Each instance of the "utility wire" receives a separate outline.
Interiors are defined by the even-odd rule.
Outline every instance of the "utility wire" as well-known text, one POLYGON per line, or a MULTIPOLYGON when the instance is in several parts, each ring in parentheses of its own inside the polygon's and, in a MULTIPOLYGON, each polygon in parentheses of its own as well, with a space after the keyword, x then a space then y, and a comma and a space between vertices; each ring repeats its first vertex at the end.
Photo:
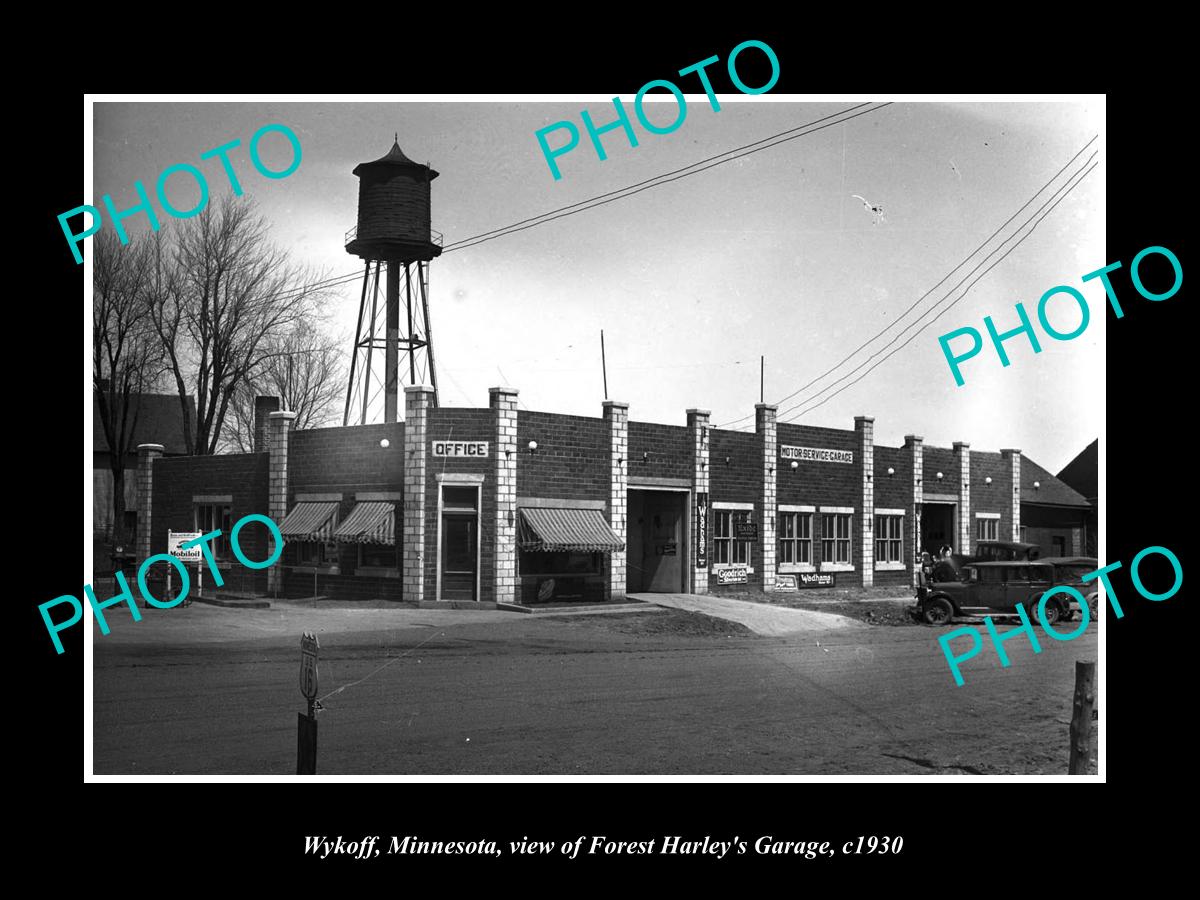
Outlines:
MULTIPOLYGON (((1079 176, 1077 181, 1073 184, 1069 184, 1059 197, 1052 202, 1046 201, 1050 204, 1048 210, 1045 204, 1019 227, 1018 232, 1036 218, 1038 219, 1027 232, 1011 247, 977 277, 964 289, 963 293, 948 306, 914 332, 910 338, 894 350, 887 354, 856 379, 828 396, 822 400, 802 410, 793 417, 793 419, 786 421, 792 421, 814 410, 842 392, 860 381, 881 364, 904 348, 922 332, 966 297, 972 287, 1005 258, 1019 247, 1028 237, 1032 235, 1038 224, 1048 216, 1052 210, 1076 188, 1091 171, 1095 169, 1100 163, 1097 162, 1092 164, 1080 173, 1078 172, 1072 176, 1072 180, 1079 176), (1038 216, 1044 208, 1045 212, 1038 216)), ((810 403, 818 396, 852 375, 864 366, 878 354, 883 349, 870 357, 857 368, 825 388, 815 396, 807 401, 801 402, 784 413, 785 415, 801 406, 805 406, 806 403, 810 403)), ((944 298, 924 313, 918 318, 917 322, 926 315, 951 296, 949 294, 944 298)), ((951 294, 975 271, 984 264, 981 263, 951 290, 951 294)), ((884 347, 895 343, 904 332, 903 331, 884 347)), ((1000 248, 996 248, 985 260, 996 253, 1000 248)), ((1007 239, 1004 243, 1016 236, 1015 232, 1014 235, 1007 239)), ((909 328, 916 324, 916 322, 910 324, 909 328)), ((1089 161, 1095 156, 1094 152, 1089 161)))
POLYGON ((518 227, 511 227, 501 233, 478 239, 467 239, 445 250, 444 253, 475 246, 488 241, 522 231, 571 215, 599 207, 618 200, 624 199, 644 191, 703 172, 714 167, 816 132, 870 113, 891 105, 889 102, 813 128, 809 131, 785 137, 770 144, 745 151, 699 168, 669 177, 663 176, 649 184, 607 199, 600 200, 587 206, 553 215, 518 227))
MULTIPOLYGON (((844 365, 859 352, 896 326, 914 309, 950 278, 959 269, 966 265, 972 257, 978 253, 995 238, 1069 168, 1075 161, 1098 137, 1094 136, 1083 147, 1000 226, 996 229, 978 246, 931 288, 922 295, 899 316, 833 366, 790 394, 782 398, 777 404, 781 404, 803 392, 819 381, 844 365)), ((754 418, 752 413, 714 427, 723 428, 754 418)))
POLYGON ((480 238, 506 231, 511 228, 541 219, 559 212, 572 209, 657 181, 658 179, 678 174, 738 151, 746 149, 803 129, 858 109, 869 104, 862 103, 776 134, 696 162, 678 169, 658 175, 646 180, 633 184, 563 207, 496 229, 454 242, 446 246, 443 250, 448 251, 480 238))

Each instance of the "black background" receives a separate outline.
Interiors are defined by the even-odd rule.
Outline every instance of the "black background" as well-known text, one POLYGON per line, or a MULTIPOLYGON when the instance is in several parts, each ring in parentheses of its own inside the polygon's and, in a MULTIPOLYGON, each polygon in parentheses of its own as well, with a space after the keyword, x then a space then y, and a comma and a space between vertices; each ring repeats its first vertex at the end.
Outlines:
MULTIPOLYGON (((981 44, 940 57, 893 32, 841 39, 812 30, 723 23, 700 36, 614 25, 586 41, 549 11, 544 25, 571 37, 489 42, 406 32, 401 53, 370 51, 371 62, 359 66, 349 36, 339 47, 283 38, 270 66, 253 56, 216 78, 211 66, 178 67, 133 81, 117 67, 88 85, 94 91, 237 92, 262 88, 308 91, 602 93, 630 98, 641 85, 753 37, 768 42, 779 56, 782 74, 772 93, 997 92, 1048 90, 1107 94, 1107 147, 1096 175, 1108 182, 1107 262, 1124 261, 1113 279, 1127 315, 1107 314, 1107 393, 1107 559, 1127 566, 1113 579, 1127 615, 1107 620, 1107 781, 1102 799, 1097 785, 940 783, 319 784, 204 790, 178 785, 83 788, 82 627, 63 634, 66 654, 55 656, 36 604, 81 589, 74 561, 80 477, 90 478, 90 439, 76 417, 91 385, 87 345, 82 371, 75 342, 82 274, 64 241, 55 216, 83 202, 80 159, 84 95, 66 86, 31 96, 27 151, 9 172, 27 195, 18 208, 19 245, 36 253, 21 291, 10 295, 9 373, 12 483, 30 491, 10 513, 10 621, 21 622, 25 661, 8 672, 7 730, 29 798, 26 845, 55 857, 81 852, 93 864, 115 852, 122 863, 92 869, 98 879, 176 874, 175 884, 248 873, 259 879, 350 885, 368 874, 397 889, 430 879, 444 890, 495 872, 497 888, 556 892, 627 872, 754 885, 746 876, 778 873, 799 887, 821 872, 850 887, 863 875, 891 879, 900 870, 921 877, 933 888, 965 890, 1003 872, 1014 887, 1033 869, 1062 873, 1103 863, 1110 843, 1122 857, 1137 848, 1162 858, 1175 840, 1167 803, 1189 780, 1182 728, 1189 724, 1187 588, 1163 604, 1136 598, 1127 576, 1129 560, 1148 544, 1171 547, 1188 573, 1190 540, 1181 527, 1194 495, 1190 429, 1196 403, 1185 287, 1172 299, 1156 304, 1138 297, 1129 282, 1128 263, 1144 246, 1166 245, 1189 270, 1182 224, 1194 211, 1180 128, 1185 121, 1161 47, 1115 73, 1107 49, 1076 32, 1050 30, 1045 46, 981 44), (872 834, 904 835, 902 855, 810 861, 763 856, 543 859, 395 858, 368 864, 305 857, 304 835, 415 835, 430 840, 572 840, 583 834, 638 841, 668 835, 845 841, 872 834), (539 876, 586 873, 588 882, 541 882, 539 876)), ((738 60, 744 81, 764 83, 750 51, 738 60)), ((709 69, 716 91, 733 92, 720 65, 709 69)))

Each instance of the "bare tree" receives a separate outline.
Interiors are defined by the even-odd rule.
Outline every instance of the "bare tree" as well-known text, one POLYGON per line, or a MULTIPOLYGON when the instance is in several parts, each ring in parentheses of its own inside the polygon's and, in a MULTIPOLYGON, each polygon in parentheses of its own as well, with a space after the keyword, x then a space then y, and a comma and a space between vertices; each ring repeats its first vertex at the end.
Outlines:
POLYGON ((316 318, 300 322, 285 334, 270 341, 271 348, 259 370, 243 381, 235 393, 230 409, 231 419, 223 446, 234 452, 251 452, 254 448, 254 402, 257 395, 278 396, 283 409, 297 414, 293 427, 299 429, 322 427, 339 421, 338 401, 342 398, 345 387, 342 372, 340 340, 322 330, 316 318))
POLYGON ((230 408, 239 387, 263 366, 272 352, 273 343, 319 309, 325 294, 316 286, 320 275, 293 263, 286 252, 270 243, 267 227, 248 199, 227 196, 176 227, 171 241, 158 240, 152 279, 152 320, 161 341, 183 410, 190 394, 195 396, 196 422, 194 435, 188 425, 187 440, 193 455, 216 453, 230 408))
POLYGON ((113 485, 112 507, 114 543, 124 543, 126 459, 133 452, 141 394, 151 388, 161 374, 163 353, 149 314, 147 292, 151 271, 151 246, 147 240, 132 240, 128 246, 122 246, 111 232, 102 231, 94 240, 93 257, 93 384, 100 423, 108 446, 113 485))

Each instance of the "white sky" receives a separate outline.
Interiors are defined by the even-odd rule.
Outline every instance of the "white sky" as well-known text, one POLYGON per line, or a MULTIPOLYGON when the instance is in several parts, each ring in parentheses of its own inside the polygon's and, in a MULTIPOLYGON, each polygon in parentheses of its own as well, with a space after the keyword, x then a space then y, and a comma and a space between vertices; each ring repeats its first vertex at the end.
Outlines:
MULTIPOLYGON (((799 421, 849 430, 856 414, 876 417, 876 442, 896 446, 911 432, 941 447, 963 439, 978 451, 1017 447, 1054 472, 1104 430, 1104 300, 1098 280, 1083 286, 1080 276, 1104 265, 1104 99, 1052 103, 902 103, 619 201, 441 257, 431 264, 432 321, 443 406, 486 406, 489 385, 515 385, 524 408, 599 417, 603 398, 598 333, 605 330, 610 397, 631 403, 631 419, 683 425, 686 407, 711 408, 716 425, 751 414, 758 399, 760 353, 766 357, 766 400, 775 403, 821 373, 898 316, 1003 223, 1096 133, 1101 165, 1027 239, 948 313, 861 381, 799 421), (990 346, 964 366, 965 386, 956 388, 936 337, 992 314, 1002 331, 1018 324, 1013 305, 1022 300, 1033 320, 1042 292, 1060 283, 1080 289, 1091 304, 1092 322, 1080 339, 1060 343, 1039 332, 1044 352, 1035 355, 1024 337, 1006 343, 1013 365, 1003 369, 990 346), (883 207, 887 222, 876 224, 853 193, 883 207)), ((433 184, 433 226, 452 242, 617 189, 797 126, 860 102, 803 102, 769 95, 752 98, 721 95, 722 110, 714 112, 703 95, 688 96, 688 118, 671 135, 650 135, 636 124, 631 96, 623 97, 641 143, 632 149, 619 130, 603 136, 609 159, 599 162, 587 139, 558 161, 564 178, 553 180, 533 133, 545 125, 589 110, 598 125, 612 120, 610 102, 266 103, 96 103, 93 206, 108 192, 119 209, 135 204, 134 179, 152 189, 159 173, 174 162, 194 163, 208 175, 213 198, 230 190, 217 160, 200 161, 199 153, 238 137, 243 144, 230 155, 245 190, 271 224, 274 239, 300 259, 338 276, 362 268, 343 248, 343 235, 355 222, 357 184, 352 167, 385 154, 396 131, 404 153, 442 173, 433 184), (250 135, 269 122, 294 129, 304 147, 301 167, 287 179, 269 180, 256 173, 247 156, 250 135)), ((335 318, 349 352, 360 288, 352 283, 339 289, 335 318)), ((285 139, 275 134, 261 145, 267 164, 280 169, 290 158, 285 139)), ((879 341, 846 367, 780 407, 780 415, 865 359, 879 341)), ((1078 313, 1060 298, 1050 321, 1066 332, 1078 322, 1078 313)), ((170 197, 182 209, 196 201, 185 176, 174 176, 170 197)), ((669 123, 675 101, 651 117, 669 123)), ((965 270, 918 308, 931 306, 965 270)), ((145 216, 135 216, 126 227, 145 229, 145 216)))

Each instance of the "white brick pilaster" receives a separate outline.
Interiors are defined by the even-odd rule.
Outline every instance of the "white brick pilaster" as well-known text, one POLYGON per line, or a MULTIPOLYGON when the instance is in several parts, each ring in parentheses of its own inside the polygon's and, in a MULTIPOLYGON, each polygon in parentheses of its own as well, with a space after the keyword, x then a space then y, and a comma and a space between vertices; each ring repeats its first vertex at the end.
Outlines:
POLYGON ((954 442, 953 447, 959 478, 959 531, 956 552, 969 555, 973 553, 975 538, 974 524, 970 500, 970 459, 969 444, 962 442, 954 442))
MULTIPOLYGON (((277 525, 283 521, 287 514, 289 437, 293 421, 297 414, 289 411, 275 411, 269 413, 267 419, 267 433, 269 458, 268 515, 277 525)), ((283 587, 283 566, 276 565, 268 568, 268 591, 276 597, 283 587)), ((271 555, 275 554, 274 536, 268 536, 268 545, 271 555)))
POLYGON ((777 426, 776 422, 777 406, 761 403, 755 405, 756 432, 760 440, 762 452, 760 500, 761 505, 759 535, 762 591, 774 593, 776 570, 777 470, 778 458, 777 426))
MULTIPOLYGON (((153 462, 164 455, 164 446, 159 444, 140 444, 137 448, 138 462, 136 475, 137 483, 137 539, 136 550, 139 561, 151 556, 153 477, 153 462)), ((96 560, 97 568, 100 561, 96 560)))
POLYGON ((433 389, 425 385, 405 386, 404 467, 402 561, 402 595, 404 600, 418 602, 430 599, 425 596, 426 488, 428 412, 432 404, 433 389))
POLYGON ((1012 523, 1010 541, 1020 541, 1021 509, 1021 449, 1002 449, 1001 453, 1003 458, 1009 461, 1011 474, 1011 513, 1012 523))
POLYGON ((495 536, 495 566, 493 582, 496 602, 514 602, 518 601, 516 554, 517 531, 516 480, 518 460, 517 443, 517 389, 494 387, 489 390, 490 404, 494 418, 494 463, 496 502, 495 520, 492 525, 495 536))
POLYGON ((687 420, 692 449, 692 477, 693 483, 690 538, 691 542, 689 556, 692 568, 691 589, 694 594, 708 594, 708 574, 710 562, 708 558, 708 524, 711 513, 711 503, 709 493, 710 410, 687 409, 687 420))
POLYGON ((855 430, 857 438, 861 497, 860 507, 861 517, 858 563, 861 567, 862 585, 867 588, 873 585, 874 562, 874 495, 873 484, 874 464, 873 431, 873 417, 863 416, 855 416, 855 430))
POLYGON ((914 588, 919 586, 921 539, 923 499, 923 437, 915 435, 906 435, 904 447, 910 453, 911 467, 911 487, 913 499, 910 514, 910 526, 911 542, 908 554, 913 561, 912 572, 912 583, 914 588))
MULTIPOLYGON (((609 427, 610 487, 609 510, 609 524, 613 531, 623 542, 627 540, 628 466, 628 403, 616 401, 603 401, 603 416, 609 427)), ((608 554, 609 573, 608 571, 609 599, 620 599, 625 597, 627 588, 627 548, 608 554)))

